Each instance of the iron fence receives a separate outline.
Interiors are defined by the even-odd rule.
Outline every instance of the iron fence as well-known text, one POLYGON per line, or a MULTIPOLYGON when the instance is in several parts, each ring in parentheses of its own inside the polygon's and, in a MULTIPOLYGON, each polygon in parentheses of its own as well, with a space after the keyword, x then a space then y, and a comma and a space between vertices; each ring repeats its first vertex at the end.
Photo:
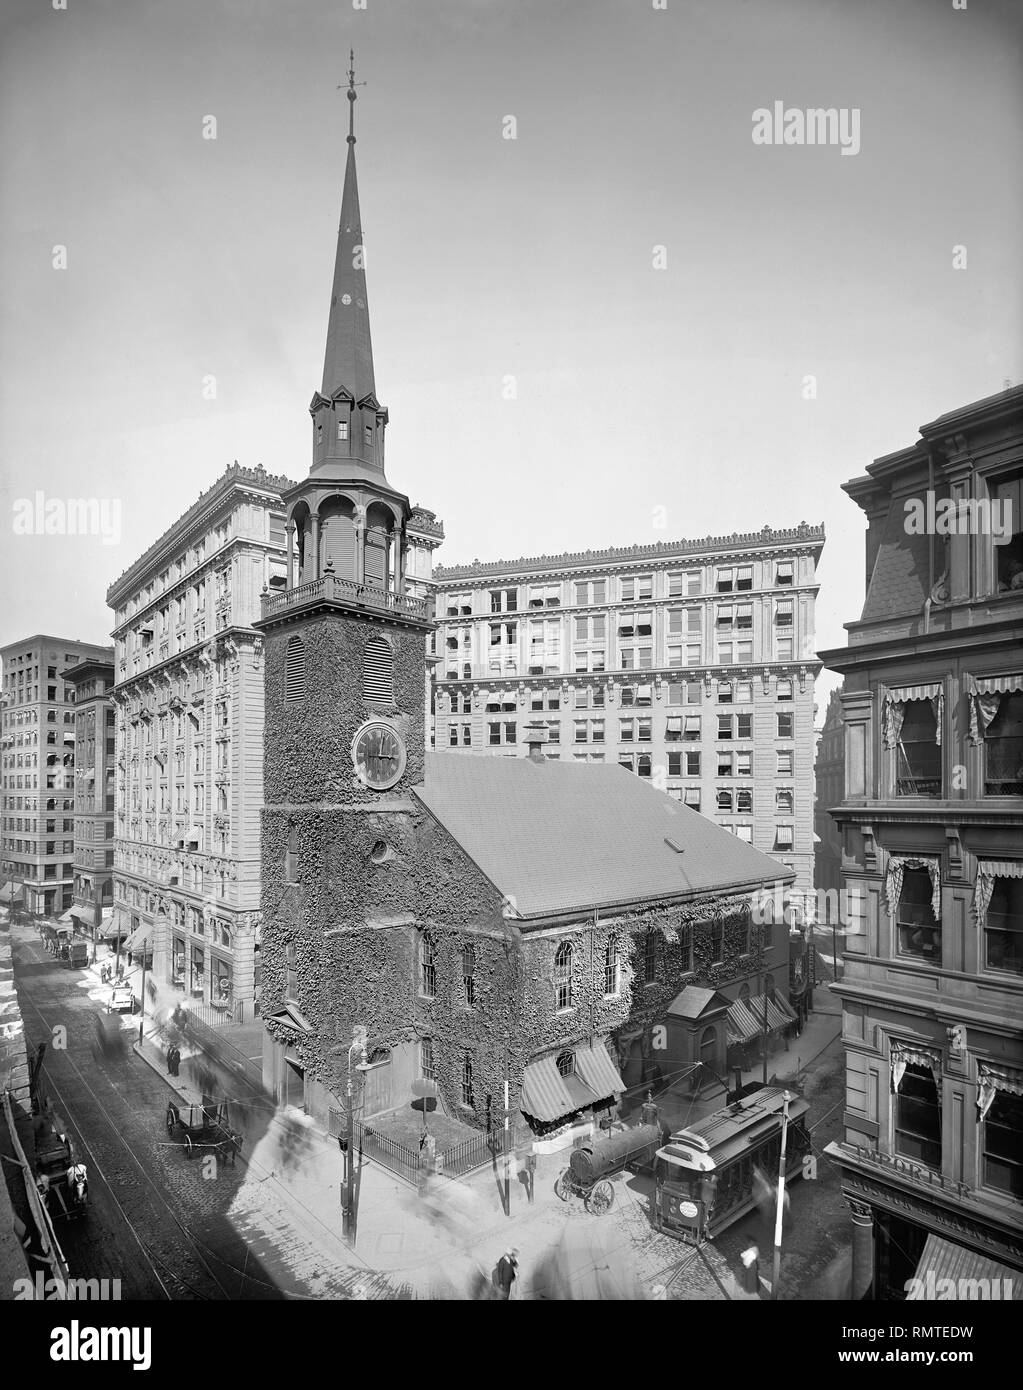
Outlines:
MULTIPOLYGON (((414 1149, 374 1129, 371 1123, 354 1120, 354 1144, 367 1157, 374 1160, 396 1176, 417 1187, 427 1169, 426 1152, 414 1149)), ((491 1163, 500 1141, 500 1135, 480 1133, 436 1153, 437 1171, 449 1177, 463 1176, 491 1163)), ((332 1138, 344 1138, 347 1132, 347 1110, 331 1108, 328 1112, 328 1132, 332 1138)))

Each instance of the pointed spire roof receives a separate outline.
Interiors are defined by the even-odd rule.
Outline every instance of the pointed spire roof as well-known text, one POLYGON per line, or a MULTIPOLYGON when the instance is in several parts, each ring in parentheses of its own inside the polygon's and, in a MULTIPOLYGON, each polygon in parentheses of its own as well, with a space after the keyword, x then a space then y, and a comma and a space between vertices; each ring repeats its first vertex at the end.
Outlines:
POLYGON ((322 392, 328 398, 341 387, 347 388, 357 402, 375 393, 375 388, 360 212, 355 159, 354 108, 356 97, 354 75, 354 57, 351 53, 347 95, 350 113, 347 156, 325 353, 322 392))

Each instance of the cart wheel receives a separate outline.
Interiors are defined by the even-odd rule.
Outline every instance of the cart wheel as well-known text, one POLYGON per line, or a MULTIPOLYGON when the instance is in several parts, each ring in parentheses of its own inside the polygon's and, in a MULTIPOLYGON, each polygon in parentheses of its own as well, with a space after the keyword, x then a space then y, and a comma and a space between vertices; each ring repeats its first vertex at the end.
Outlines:
POLYGON ((177 1109, 171 1101, 168 1105, 166 1116, 166 1128, 169 1135, 172 1135, 176 1126, 179 1116, 177 1109))
POLYGON ((567 1202, 569 1196, 571 1191, 571 1170, 567 1168, 559 1174, 555 1181, 554 1186, 555 1193, 563 1202, 567 1202))
POLYGON ((611 1209, 614 1201, 614 1190, 609 1181, 601 1181, 593 1188, 587 1200, 587 1209, 598 1215, 603 1215, 611 1209))
POLYGON ((192 1140, 190 1136, 186 1134, 184 1142, 186 1159, 191 1159, 194 1155, 196 1151, 192 1140))

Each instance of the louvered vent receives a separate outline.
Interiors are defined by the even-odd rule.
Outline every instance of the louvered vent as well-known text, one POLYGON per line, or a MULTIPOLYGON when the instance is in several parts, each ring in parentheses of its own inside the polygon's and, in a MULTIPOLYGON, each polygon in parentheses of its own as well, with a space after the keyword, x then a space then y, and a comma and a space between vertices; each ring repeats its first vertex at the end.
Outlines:
POLYGON ((363 689, 364 700, 368 703, 384 705, 394 704, 393 685, 393 654, 387 643, 378 638, 371 638, 367 643, 364 656, 363 689))
POLYGON ((305 645, 302 637, 294 636, 288 640, 285 662, 285 697, 287 702, 298 702, 304 698, 306 683, 305 658, 305 645))

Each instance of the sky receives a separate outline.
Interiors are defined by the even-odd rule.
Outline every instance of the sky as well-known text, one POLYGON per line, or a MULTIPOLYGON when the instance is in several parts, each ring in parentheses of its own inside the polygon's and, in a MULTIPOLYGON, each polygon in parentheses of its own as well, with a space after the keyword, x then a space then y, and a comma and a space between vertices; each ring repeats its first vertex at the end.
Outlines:
MULTIPOLYGON (((912 444, 921 423, 1022 379, 1023 8, 1003 0, 643 0, 363 0, 152 0, 5 0, 0 26, 0 585, 0 645, 37 631, 101 642, 113 625, 105 590, 235 460, 301 479, 312 457, 308 402, 320 382, 346 144, 348 50, 355 47, 357 155, 378 397, 389 407, 388 479, 445 522, 444 564, 823 523, 828 536, 818 574, 817 648, 841 646, 863 603, 864 517, 840 489, 875 458, 912 444), (754 112, 775 106, 858 111, 859 147, 754 144, 754 112), (18 502, 85 497, 107 503, 105 537, 20 534, 18 502)), ((821 715, 837 678, 825 672, 817 687, 821 715)))

